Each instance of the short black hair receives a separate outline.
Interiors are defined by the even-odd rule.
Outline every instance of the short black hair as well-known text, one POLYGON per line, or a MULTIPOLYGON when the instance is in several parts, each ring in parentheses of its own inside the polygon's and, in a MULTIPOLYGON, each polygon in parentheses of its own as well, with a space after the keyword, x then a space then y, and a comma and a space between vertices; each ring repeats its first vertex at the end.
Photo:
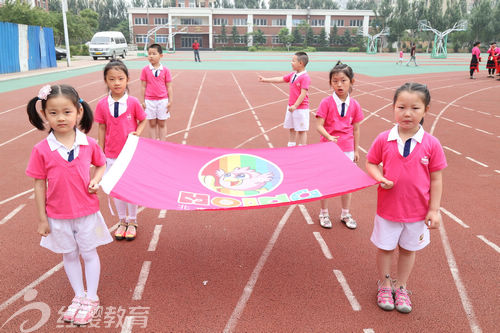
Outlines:
POLYGON ((160 44, 155 43, 153 44, 152 44, 148 46, 148 50, 152 48, 156 49, 160 55, 161 53, 162 55, 162 48, 160 44))
POLYGON ((305 52, 300 51, 295 53, 295 56, 297 56, 297 60, 303 64, 304 66, 305 67, 308 63, 308 56, 306 52, 305 52))

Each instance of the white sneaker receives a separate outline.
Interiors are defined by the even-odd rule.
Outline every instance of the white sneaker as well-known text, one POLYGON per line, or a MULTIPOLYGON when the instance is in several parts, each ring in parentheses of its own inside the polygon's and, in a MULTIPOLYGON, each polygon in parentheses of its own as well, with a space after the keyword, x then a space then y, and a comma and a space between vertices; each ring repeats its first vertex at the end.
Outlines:
POLYGON ((332 223, 330 219, 329 220, 329 215, 319 215, 319 219, 320 225, 324 228, 332 229, 332 223))
POLYGON ((355 220, 353 219, 351 214, 348 214, 344 216, 341 216, 340 220, 341 222, 346 224, 346 226, 350 229, 355 229, 357 228, 357 224, 355 220))

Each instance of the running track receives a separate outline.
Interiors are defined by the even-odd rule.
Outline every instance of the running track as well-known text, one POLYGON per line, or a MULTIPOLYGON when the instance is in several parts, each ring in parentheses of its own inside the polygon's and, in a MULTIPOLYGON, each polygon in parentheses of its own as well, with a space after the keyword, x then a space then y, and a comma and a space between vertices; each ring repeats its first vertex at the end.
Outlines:
MULTIPOLYGON (((377 78, 357 74, 353 95, 363 107, 365 119, 361 127, 361 148, 365 153, 375 136, 393 125, 391 106, 394 89, 409 80, 428 84, 432 95, 431 111, 426 117, 424 127, 439 138, 444 147, 449 166, 444 172, 443 228, 431 232, 431 245, 419 253, 408 287, 413 291, 414 311, 409 315, 382 312, 375 303, 376 281, 375 251, 369 240, 376 202, 376 189, 370 188, 354 194, 352 211, 360 226, 353 232, 336 222, 331 230, 322 229, 316 221, 320 203, 246 211, 204 212, 142 210, 139 215, 139 238, 132 242, 115 242, 99 249, 102 264, 100 296, 104 312, 97 327, 84 331, 137 332, 387 332, 492 332, 498 329, 499 317, 500 235, 498 226, 500 183, 500 112, 498 108, 499 82, 484 78, 472 82, 461 72, 377 78)), ((38 332, 63 332, 73 327, 58 322, 60 310, 72 299, 72 292, 62 268, 61 257, 39 247, 31 179, 23 175, 31 148, 47 134, 32 130, 25 112, 26 101, 37 93, 39 86, 1 94, 0 121, 0 151, 2 178, 0 196, 0 251, 2 292, 0 296, 0 324, 6 332, 18 331, 22 322, 27 329, 42 319, 37 309, 14 316, 24 306, 38 302, 50 305, 50 316, 38 332)), ((257 83, 256 72, 175 70, 173 74, 175 100, 168 126, 169 141, 203 146, 255 148, 285 146, 288 136, 282 126, 288 86, 257 83)), ((64 80, 77 88, 83 98, 93 107, 106 92, 100 71, 64 80)), ((326 72, 310 72, 313 82, 310 97, 312 112, 329 92, 326 72)), ((116 217, 110 215, 105 196, 101 194, 101 209, 111 231, 115 229, 116 217)), ((139 93, 139 70, 131 70, 131 95, 139 93)), ((339 212, 339 198, 330 200, 330 212, 339 212)), ((309 142, 319 142, 319 136, 311 125, 309 142)), ((261 72, 265 77, 283 73, 261 72)), ((90 134, 96 138, 96 125, 90 134)), ((364 166, 365 159, 363 154, 359 165, 364 166)))

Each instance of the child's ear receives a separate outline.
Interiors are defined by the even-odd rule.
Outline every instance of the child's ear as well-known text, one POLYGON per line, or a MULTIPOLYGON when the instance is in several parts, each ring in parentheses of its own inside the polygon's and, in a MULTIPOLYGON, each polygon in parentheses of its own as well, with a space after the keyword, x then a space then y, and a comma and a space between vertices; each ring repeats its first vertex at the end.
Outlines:
POLYGON ((355 79, 354 78, 351 80, 351 84, 354 84, 355 83, 355 79))
POLYGON ((426 106, 425 109, 424 114, 427 113, 427 112, 430 108, 430 104, 426 106))

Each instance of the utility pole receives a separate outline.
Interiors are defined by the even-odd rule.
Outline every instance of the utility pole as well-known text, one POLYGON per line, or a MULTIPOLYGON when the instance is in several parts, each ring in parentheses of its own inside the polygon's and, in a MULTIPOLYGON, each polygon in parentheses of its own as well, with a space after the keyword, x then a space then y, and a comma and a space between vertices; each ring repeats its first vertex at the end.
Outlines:
POLYGON ((66 51, 67 67, 70 67, 71 65, 70 56, 70 51, 68 34, 67 23, 66 15, 67 7, 67 0, 62 0, 62 9, 63 21, 65 40, 66 51))

